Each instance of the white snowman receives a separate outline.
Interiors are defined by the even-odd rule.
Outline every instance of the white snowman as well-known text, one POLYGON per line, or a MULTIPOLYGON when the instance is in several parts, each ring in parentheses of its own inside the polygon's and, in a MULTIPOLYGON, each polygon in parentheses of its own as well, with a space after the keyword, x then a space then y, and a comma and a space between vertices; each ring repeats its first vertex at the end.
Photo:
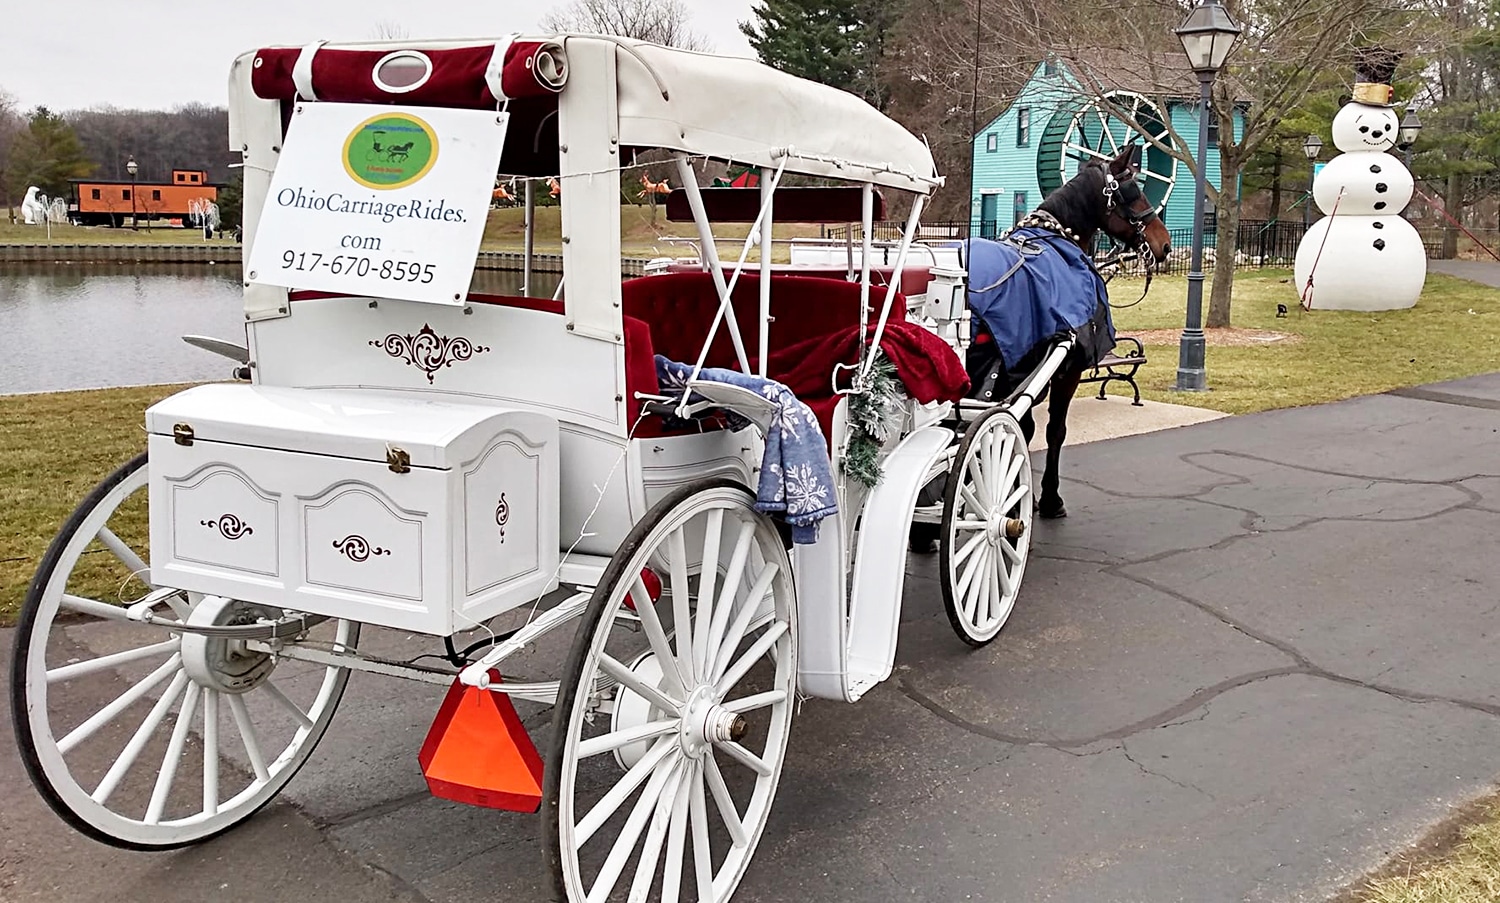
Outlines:
POLYGON ((1413 196, 1414 178, 1398 158, 1387 152, 1397 141, 1399 122, 1389 103, 1388 72, 1379 77, 1356 84, 1355 99, 1343 106, 1332 123, 1332 137, 1341 154, 1325 165, 1314 181, 1313 194, 1320 210, 1327 215, 1311 226, 1299 246, 1294 265, 1294 280, 1300 301, 1309 309, 1378 311, 1413 307, 1426 280, 1426 252, 1418 232, 1400 215, 1413 196))

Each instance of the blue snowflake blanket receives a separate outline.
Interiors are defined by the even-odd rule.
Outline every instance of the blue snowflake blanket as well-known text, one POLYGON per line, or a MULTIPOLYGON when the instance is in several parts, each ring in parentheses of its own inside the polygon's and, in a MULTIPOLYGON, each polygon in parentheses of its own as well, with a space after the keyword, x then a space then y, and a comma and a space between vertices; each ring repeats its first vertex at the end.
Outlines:
POLYGON ((1032 348, 1060 333, 1083 328, 1103 310, 1103 327, 1084 352, 1091 366, 1115 345, 1115 332, 1109 313, 1105 283, 1090 259, 1077 244, 1047 229, 1031 227, 1014 230, 1006 240, 972 239, 962 244, 966 253, 969 284, 968 304, 994 338, 1006 368, 1014 367, 1032 348))
MULTIPOLYGON (((837 501, 827 447, 815 414, 782 383, 747 375, 736 370, 705 367, 699 374, 699 380, 725 383, 752 391, 774 403, 777 410, 766 432, 764 453, 755 506, 762 513, 781 513, 791 527, 793 543, 807 544, 816 543, 819 521, 837 512, 837 501)), ((658 383, 664 391, 685 389, 694 367, 655 355, 658 383)), ((731 427, 739 429, 749 424, 748 420, 728 410, 731 427)))

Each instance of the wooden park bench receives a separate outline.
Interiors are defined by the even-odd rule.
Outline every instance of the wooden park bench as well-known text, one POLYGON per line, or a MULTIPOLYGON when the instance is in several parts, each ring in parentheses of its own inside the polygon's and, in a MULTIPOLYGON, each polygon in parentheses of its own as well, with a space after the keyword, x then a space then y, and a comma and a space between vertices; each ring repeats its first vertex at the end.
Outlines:
POLYGON ((1129 384, 1134 394, 1132 405, 1142 407, 1139 388, 1135 379, 1136 370, 1147 361, 1142 344, 1138 339, 1127 336, 1117 336, 1117 347, 1099 361, 1079 382, 1084 383, 1100 383, 1098 399, 1105 400, 1107 384, 1111 381, 1118 381, 1129 384), (1120 343, 1129 343, 1135 347, 1122 355, 1118 353, 1120 343))

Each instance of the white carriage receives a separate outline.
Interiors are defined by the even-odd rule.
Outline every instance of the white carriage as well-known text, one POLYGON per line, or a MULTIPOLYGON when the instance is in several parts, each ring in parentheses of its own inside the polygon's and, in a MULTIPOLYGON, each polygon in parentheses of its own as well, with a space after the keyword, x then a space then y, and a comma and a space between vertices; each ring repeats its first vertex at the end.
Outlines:
MULTIPOLYGON (((472 792, 471 802, 542 811, 548 867, 567 900, 729 899, 746 870, 778 786, 794 707, 806 696, 854 702, 893 670, 908 531, 921 522, 940 532, 944 599, 959 636, 976 646, 992 640, 1010 615, 1026 563, 1032 510, 1030 461, 1018 421, 1070 347, 1061 341, 1027 383, 999 405, 959 398, 967 315, 962 277, 912 262, 911 242, 927 195, 941 183, 925 143, 853 96, 743 61, 593 35, 500 40, 269 48, 240 56, 231 71, 231 144, 245 162, 246 334, 240 381, 189 388, 147 410, 148 450, 96 487, 64 526, 43 560, 23 612, 13 676, 17 735, 32 778, 55 811, 86 834, 117 846, 164 850, 228 830, 273 798, 314 751, 354 670, 437 683, 497 703, 519 788, 472 792), (498 170, 531 186, 555 176, 561 189, 564 282, 554 297, 309 291, 252 270, 283 145, 305 111, 361 104, 371 112, 477 110, 504 125, 498 170), (699 224, 703 262, 692 270, 621 279, 621 177, 645 149, 674 154, 680 191, 668 204, 699 224), (794 529, 756 489, 787 448, 776 431, 810 410, 836 510, 794 529), (862 220, 866 238, 853 276, 773 264, 773 222, 862 220), (362 626, 404 631, 446 641, 448 667, 381 659, 360 648, 362 626), (570 652, 550 680, 504 676, 512 657, 558 629, 574 632, 570 652), (910 201, 906 233, 889 267, 874 267, 869 227, 889 191, 910 201), (725 160, 759 169, 759 188, 699 189, 693 158, 725 160), (539 758, 504 698, 556 703, 548 747, 539 758), (734 263, 719 260, 714 215, 752 225, 734 263), (845 462, 860 442, 879 464, 879 481, 853 479, 845 462), (905 389, 869 408, 891 361, 905 389), (100 578, 101 561, 122 565, 134 584, 100 578), (793 374, 809 388, 790 401, 776 392, 793 374), (115 684, 101 707, 79 685, 115 684), (680 385, 662 377, 664 360, 682 364, 680 385), (459 651, 452 638, 480 629, 481 640, 459 651), (919 505, 920 491, 940 486, 942 502, 919 505)), ((378 271, 392 248, 350 255, 378 271)), ((486 207, 493 172, 474 194, 486 207)))

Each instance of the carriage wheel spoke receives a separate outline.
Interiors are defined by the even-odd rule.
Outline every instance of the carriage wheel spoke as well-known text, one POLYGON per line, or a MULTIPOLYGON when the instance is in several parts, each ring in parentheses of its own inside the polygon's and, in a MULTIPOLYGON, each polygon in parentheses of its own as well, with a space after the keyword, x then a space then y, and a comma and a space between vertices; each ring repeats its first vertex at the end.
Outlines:
POLYGON ((993 620, 1000 617, 1004 600, 1011 597, 1011 583, 1006 571, 1006 565, 1001 561, 996 573, 996 579, 990 584, 988 604, 988 620, 993 620))
POLYGON ((126 773, 133 765, 170 708, 182 694, 189 681, 185 671, 179 671, 171 683, 126 745, 124 749, 91 795, 91 799, 102 806, 108 800, 126 773))
POLYGON ((734 651, 740 644, 751 622, 779 572, 779 566, 768 562, 761 571, 746 598, 743 605, 718 649, 716 660, 708 679, 716 681, 722 676, 730 661, 734 651))
POLYGON ((61 608, 103 619, 123 621, 128 620, 126 609, 120 606, 113 605, 88 598, 66 593, 62 596, 59 604, 61 608))
POLYGON ((696 884, 700 903, 713 900, 713 876, 712 851, 709 838, 704 783, 701 766, 696 766, 690 782, 690 804, 696 884))
POLYGON ((296 719, 304 729, 310 729, 313 725, 313 720, 272 681, 268 679, 260 686, 264 690, 296 719))
POLYGON ((981 545, 978 551, 968 562, 968 566, 959 574, 957 583, 954 588, 956 596, 962 599, 966 599, 967 590, 977 576, 986 567, 986 563, 991 553, 988 543, 981 545))
POLYGON ((148 586, 152 586, 149 580, 149 568, 136 552, 132 549, 107 526, 102 526, 96 535, 99 541, 135 576, 148 586))
POLYGON ((577 755, 580 760, 615 750, 630 744, 650 739, 678 731, 681 724, 680 720, 655 721, 584 740, 579 743, 577 755))
POLYGON ((721 707, 729 712, 741 714, 781 703, 787 699, 787 691, 778 689, 759 693, 737 699, 725 701, 721 707))
POLYGON ((696 778, 697 763, 689 763, 683 780, 679 783, 672 807, 666 847, 666 858, 663 870, 663 881, 661 903, 677 903, 679 898, 686 837, 690 793, 689 788, 696 778))
POLYGON ((203 717, 204 721, 202 737, 203 749, 203 812, 210 816, 217 814, 219 797, 218 708, 219 695, 217 690, 208 689, 203 692, 203 717))
MULTIPOLYGON (((603 865, 587 898, 590 903, 602 903, 612 892, 650 817, 653 822, 663 806, 666 785, 679 773, 684 764, 678 759, 656 770, 632 808, 603 865)), ((644 867, 647 854, 651 854, 649 838, 640 865, 644 867)), ((655 865, 653 860, 650 871, 654 874, 655 865)), ((657 852, 661 848, 658 841, 657 852)), ((638 873, 637 880, 643 877, 638 873)))
POLYGON ((960 488, 961 497, 966 502, 969 510, 983 514, 987 514, 988 506, 981 503, 980 499, 976 494, 974 489, 969 484, 963 484, 960 488))
POLYGON ((994 494, 990 490, 988 478, 985 473, 985 461, 987 457, 988 442, 993 438, 989 435, 983 435, 977 444, 974 455, 967 464, 967 470, 974 485, 974 491, 978 501, 982 503, 977 507, 987 512, 995 500, 994 494))
POLYGON ((1009 495, 1001 506, 1000 511, 1007 513, 1015 509, 1016 505, 1022 502, 1030 492, 1030 487, 1023 482, 1009 495))
POLYGON ((959 550, 954 559, 954 567, 958 567, 962 565, 964 561, 987 541, 987 534, 983 532, 979 532, 969 539, 959 550))
POLYGON ((732 666, 715 683, 715 693, 721 699, 728 691, 738 683, 758 660, 763 657, 788 629, 787 621, 777 620, 770 625, 732 666))
POLYGON ((201 688, 197 683, 189 683, 176 719, 174 726, 148 806, 144 821, 151 825, 159 824, 182 757, 188 732, 201 688))
POLYGON ((704 757, 704 774, 721 818, 730 835, 734 848, 741 848, 747 845, 749 840, 738 811, 715 757, 711 753, 704 757))
MULTIPOLYGON (((721 548, 724 509, 718 508, 709 512, 703 547, 699 583, 693 628, 692 650, 693 674, 697 677, 706 677, 708 664, 705 660, 707 656, 708 635, 712 618, 718 577, 717 565, 721 548)), ((679 625, 679 632, 685 628, 679 625)))
POLYGON ((1018 566, 1021 562, 1022 558, 1019 549, 1008 541, 1002 541, 999 545, 1002 554, 1012 562, 1012 564, 1018 566))
POLYGON ((630 594, 635 603, 636 611, 649 643, 661 666, 670 691, 686 696, 686 679, 673 652, 658 614, 642 579, 637 575, 630 594))
POLYGON ((628 899, 643 901, 647 899, 652 880, 655 876, 670 822, 676 811, 676 801, 684 790, 687 774, 692 768, 687 762, 681 762, 677 767, 667 785, 663 788, 652 816, 641 858, 638 862, 628 899))
POLYGON ((248 758, 258 782, 264 783, 271 778, 251 720, 242 696, 235 694, 226 697, 248 758))
MULTIPOLYGON (((1025 462, 1021 456, 1017 455, 1007 463, 1003 477, 999 484, 1002 490, 1007 490, 1018 483, 1021 469, 1025 462)), ((1009 506, 1003 503, 999 509, 1003 512, 1009 510, 1009 506)))
POLYGON ((956 530, 973 531, 984 530, 987 526, 987 522, 982 519, 964 518, 966 519, 956 520, 954 525, 956 530))
POLYGON ((713 673, 711 669, 716 665, 717 653, 705 650, 719 650, 730 616, 734 609, 735 599, 742 586, 747 561, 754 537, 755 527, 754 522, 742 522, 718 600, 713 607, 713 615, 706 640, 702 673, 707 677, 713 673))
POLYGON ((148 693, 170 674, 180 666, 181 658, 179 653, 174 653, 169 659, 144 679, 128 689, 57 742, 59 753, 65 755, 148 693))
POLYGON ((659 689, 644 682, 628 668, 608 654, 600 653, 599 668, 617 681, 645 699, 662 712, 675 716, 681 714, 681 704, 663 694, 659 689))
POLYGON ((739 743, 731 741, 721 741, 714 744, 715 748, 719 749, 741 764, 763 777, 769 776, 773 770, 772 765, 760 757, 751 752, 739 743))
POLYGON ((988 547, 983 551, 984 557, 981 563, 976 567, 977 575, 970 583, 966 591, 964 608, 966 620, 970 623, 977 623, 978 617, 978 601, 987 591, 987 586, 994 578, 997 562, 994 561, 992 551, 988 547))
POLYGON ((674 633, 677 644, 677 659, 680 669, 687 684, 695 684, 697 679, 692 656, 690 595, 686 545, 682 527, 671 534, 668 541, 670 560, 670 579, 674 618, 674 633))
POLYGON ((46 679, 48 684, 64 681, 112 668, 119 665, 176 651, 180 644, 178 639, 174 638, 162 642, 103 656, 97 658, 60 667, 47 672, 46 679))
MULTIPOLYGON (((1006 562, 997 559, 994 572, 998 582, 998 588, 1007 597, 1013 594, 1014 588, 1012 576, 1006 562)), ((999 544, 1004 548, 1013 550, 1008 542, 1003 541, 999 544)))
POLYGON ((630 794, 638 787, 670 756, 674 757, 673 765, 679 755, 678 744, 670 738, 663 738, 629 770, 593 807, 577 824, 575 830, 575 849, 581 849, 619 808, 630 794))

